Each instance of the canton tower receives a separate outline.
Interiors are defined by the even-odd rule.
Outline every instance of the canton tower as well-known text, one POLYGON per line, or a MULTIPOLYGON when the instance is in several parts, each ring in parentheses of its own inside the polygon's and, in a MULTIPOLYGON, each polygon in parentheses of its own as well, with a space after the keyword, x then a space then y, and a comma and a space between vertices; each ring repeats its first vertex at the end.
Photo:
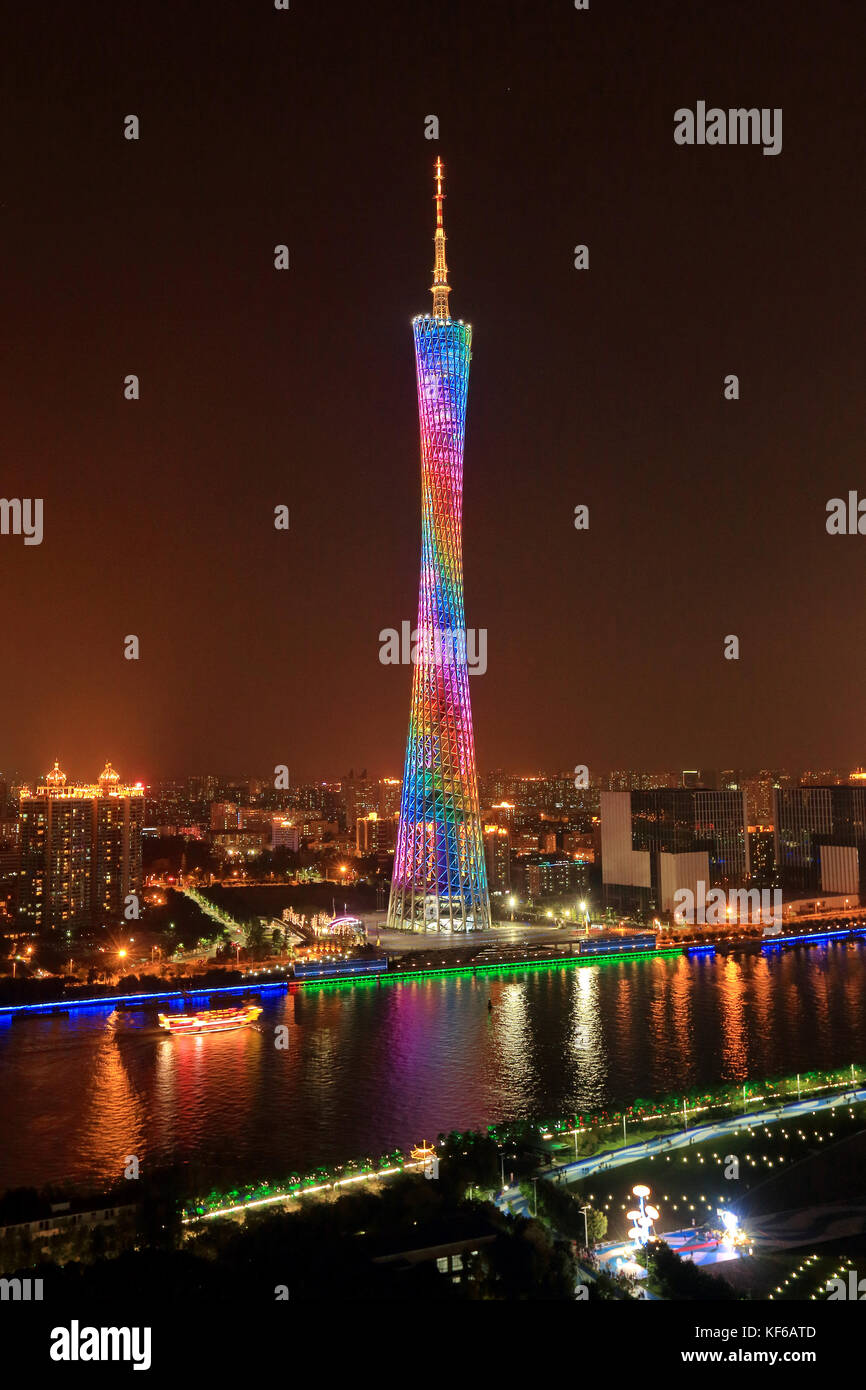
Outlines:
POLYGON ((388 913, 388 927, 415 932, 463 932, 490 927, 490 906, 480 820, 468 676, 462 565, 462 492, 465 425, 472 327, 450 317, 443 212, 443 164, 437 158, 435 251, 432 313, 413 319, 413 326, 421 442, 422 530, 420 585, 410 713, 397 842, 388 913))

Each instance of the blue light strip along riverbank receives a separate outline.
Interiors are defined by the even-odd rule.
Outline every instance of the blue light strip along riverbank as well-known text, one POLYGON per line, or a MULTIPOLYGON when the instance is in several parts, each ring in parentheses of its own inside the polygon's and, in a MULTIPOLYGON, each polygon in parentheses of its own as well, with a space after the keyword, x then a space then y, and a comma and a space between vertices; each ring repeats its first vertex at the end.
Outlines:
POLYGON ((0 1019, 23 1012, 49 1012, 88 1008, 114 1008, 119 1004, 144 1004, 176 999, 193 999, 222 994, 233 995, 287 989, 291 986, 306 989, 327 989, 388 984, 427 978, 502 974, 626 962, 634 960, 667 959, 681 955, 681 948, 668 948, 660 950, 620 953, 587 957, 574 956, 517 962, 489 963, 383 972, 367 976, 350 976, 339 978, 262 982, 249 980, 245 984, 227 987, 208 987, 186 991, 178 990, 73 1000, 69 999, 29 1004, 0 1006, 0 1019))

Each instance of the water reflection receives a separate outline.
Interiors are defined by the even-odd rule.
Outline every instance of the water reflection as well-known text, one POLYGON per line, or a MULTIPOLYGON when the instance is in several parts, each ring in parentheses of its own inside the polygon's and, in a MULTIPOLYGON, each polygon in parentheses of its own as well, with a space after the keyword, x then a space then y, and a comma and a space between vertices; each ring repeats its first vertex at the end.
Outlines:
POLYGON ((866 1053, 866 1025, 862 1005, 866 968, 866 945, 832 944, 759 956, 679 958, 490 977, 412 980, 392 987, 310 990, 268 997, 257 1028, 208 1036, 167 1038, 142 1014, 110 1022, 102 1009, 56 1018, 27 1015, 0 1029, 0 1187, 64 1182, 113 1183, 130 1153, 153 1165, 175 1161, 244 1162, 252 1175, 275 1175, 410 1144, 451 1127, 483 1126, 503 1118, 546 1117, 591 1112, 686 1087, 848 1063, 866 1053), (288 1049, 275 1047, 276 1026, 288 1028, 288 1049))

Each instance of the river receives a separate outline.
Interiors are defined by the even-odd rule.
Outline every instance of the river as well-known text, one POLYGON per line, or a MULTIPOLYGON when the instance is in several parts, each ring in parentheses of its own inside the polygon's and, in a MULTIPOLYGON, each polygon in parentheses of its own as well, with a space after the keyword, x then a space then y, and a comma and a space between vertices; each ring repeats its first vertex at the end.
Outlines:
POLYGON ((553 1118, 691 1087, 866 1060, 866 945, 859 941, 745 956, 656 959, 481 977, 464 976, 264 995, 258 1026, 230 1033, 176 1039, 154 1030, 154 1018, 131 1012, 124 1021, 104 1008, 74 1011, 67 1016, 19 1015, 0 1024, 0 1189, 24 1185, 111 1186, 132 1154, 149 1167, 178 1162, 241 1166, 253 1177, 279 1178, 349 1158, 374 1157, 453 1128, 476 1127, 515 1117, 553 1118), (276 1047, 278 1024, 287 1027, 288 1048, 276 1047))

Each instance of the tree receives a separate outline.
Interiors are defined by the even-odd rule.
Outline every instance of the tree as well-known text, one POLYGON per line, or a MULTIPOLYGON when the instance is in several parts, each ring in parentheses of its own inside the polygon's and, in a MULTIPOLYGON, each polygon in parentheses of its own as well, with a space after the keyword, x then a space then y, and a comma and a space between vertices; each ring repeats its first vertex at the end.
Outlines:
POLYGON ((587 1208, 586 1215, 589 1241, 592 1246, 603 1241, 607 1233, 608 1219, 605 1213, 592 1208, 587 1208))
POLYGON ((498 1300, 573 1300, 576 1277, 576 1264, 566 1243, 553 1238, 539 1221, 517 1218, 510 1221, 494 1243, 481 1248, 471 1263, 470 1296, 498 1300))
POLYGON ((682 1259, 663 1241, 653 1241, 646 1246, 646 1263, 649 1285, 661 1298, 672 1300, 735 1300, 739 1296, 729 1283, 723 1279, 706 1273, 691 1261, 682 1259))
POLYGON ((536 1182, 537 1205, 538 1213, 561 1235, 582 1245, 588 1240, 590 1245, 597 1243, 603 1239, 607 1231, 607 1218, 604 1213, 587 1207, 585 1221, 580 1196, 564 1186, 547 1179, 536 1182))
POLYGON ((486 1135, 471 1131, 466 1133, 454 1132, 447 1135, 440 1149, 442 1162, 441 1177, 442 1189, 461 1195, 469 1187, 498 1188, 500 1184, 499 1148, 496 1141, 486 1135))

